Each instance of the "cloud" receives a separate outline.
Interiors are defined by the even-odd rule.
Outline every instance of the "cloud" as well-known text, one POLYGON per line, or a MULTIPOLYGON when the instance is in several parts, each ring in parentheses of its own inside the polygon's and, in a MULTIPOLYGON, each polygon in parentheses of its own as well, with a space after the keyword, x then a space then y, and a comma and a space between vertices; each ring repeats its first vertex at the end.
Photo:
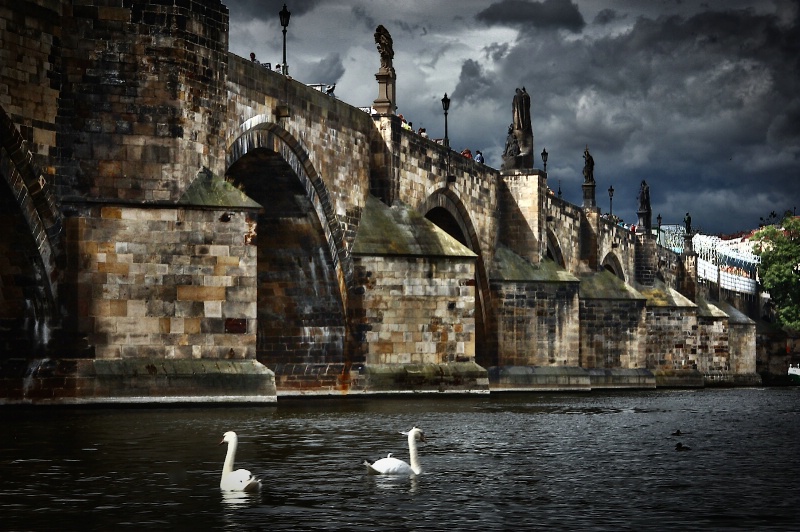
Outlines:
POLYGON ((320 4, 322 0, 304 0, 301 2, 291 2, 284 0, 228 0, 223 3, 229 6, 230 18, 235 21, 262 21, 280 26, 280 19, 279 14, 285 4, 291 14, 290 19, 290 24, 299 17, 313 10, 320 4))
POLYGON ((624 16, 622 17, 613 9, 603 9, 596 15, 594 20, 594 24, 601 25, 607 25, 612 23, 616 21, 621 18, 625 18, 624 16))
POLYGON ((531 28, 546 29, 564 29, 574 32, 579 32, 585 27, 585 22, 577 6, 569 0, 545 0, 541 2, 530 2, 522 0, 502 0, 493 4, 477 14, 475 18, 490 25, 497 24, 506 25, 523 29, 531 28))
POLYGON ((314 71, 318 77, 319 81, 329 84, 337 83, 345 73, 345 68, 342 59, 338 53, 330 53, 325 58, 314 64, 306 65, 306 68, 314 71))

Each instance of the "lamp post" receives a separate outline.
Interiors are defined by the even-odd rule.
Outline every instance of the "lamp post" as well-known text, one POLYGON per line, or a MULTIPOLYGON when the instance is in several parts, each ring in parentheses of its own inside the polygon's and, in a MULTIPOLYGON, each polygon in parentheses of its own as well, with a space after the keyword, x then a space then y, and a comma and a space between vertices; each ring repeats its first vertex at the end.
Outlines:
POLYGON ((447 117, 450 104, 450 97, 449 99, 446 92, 441 100, 444 113, 445 122, 445 126, 443 143, 445 147, 449 147, 448 128, 448 122, 447 117))
POLYGON ((658 232, 657 233, 657 243, 661 244, 661 233, 662 217, 660 213, 659 213, 657 217, 658 232))
POLYGON ((546 173, 547 162, 548 158, 548 154, 545 148, 543 151, 542 150, 541 155, 543 163, 544 168, 543 169, 546 173))
POLYGON ((291 13, 288 10, 286 4, 284 4, 283 9, 279 13, 281 26, 283 27, 283 50, 282 75, 288 75, 288 66, 286 60, 286 42, 287 26, 288 28, 291 13))
POLYGON ((609 215, 613 220, 613 197, 614 191, 613 186, 610 186, 608 190, 609 197, 610 203, 609 215))

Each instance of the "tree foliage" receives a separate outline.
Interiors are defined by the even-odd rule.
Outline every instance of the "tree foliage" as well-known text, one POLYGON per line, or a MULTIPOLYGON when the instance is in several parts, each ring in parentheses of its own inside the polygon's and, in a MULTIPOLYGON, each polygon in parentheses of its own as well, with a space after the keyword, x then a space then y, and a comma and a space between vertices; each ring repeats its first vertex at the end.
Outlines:
POLYGON ((775 306, 777 319, 781 325, 800 332, 800 217, 794 216, 789 211, 780 224, 766 226, 754 235, 753 239, 757 241, 753 251, 762 258, 758 270, 762 286, 768 291, 775 306))

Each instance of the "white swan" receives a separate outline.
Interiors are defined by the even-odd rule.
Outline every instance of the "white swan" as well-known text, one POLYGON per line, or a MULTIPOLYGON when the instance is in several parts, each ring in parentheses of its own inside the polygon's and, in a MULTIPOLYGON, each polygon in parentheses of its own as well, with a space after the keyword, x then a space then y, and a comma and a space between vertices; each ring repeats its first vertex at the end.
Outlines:
POLYGON ((228 443, 227 453, 222 470, 220 485, 220 489, 224 491, 255 491, 261 488, 261 482, 251 474, 251 472, 245 469, 233 470, 233 466, 238 443, 238 438, 235 432, 229 431, 224 434, 220 445, 224 443, 228 443))
POLYGON ((408 442, 411 465, 401 460, 392 457, 392 452, 386 457, 371 463, 365 460, 363 465, 365 465, 369 474, 386 475, 399 475, 412 474, 417 475, 422 473, 422 469, 419 462, 417 447, 417 441, 426 442, 423 431, 417 427, 413 427, 410 431, 401 433, 408 436, 408 442))

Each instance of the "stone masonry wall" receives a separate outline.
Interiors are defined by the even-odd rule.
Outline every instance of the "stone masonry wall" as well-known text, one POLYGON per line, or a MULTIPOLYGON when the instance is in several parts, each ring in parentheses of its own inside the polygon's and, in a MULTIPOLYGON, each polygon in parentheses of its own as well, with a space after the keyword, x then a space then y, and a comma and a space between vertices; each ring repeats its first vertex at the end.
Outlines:
POLYGON ((693 308, 674 307, 648 306, 646 310, 647 331, 646 348, 646 368, 653 370, 660 369, 669 370, 692 369, 697 360, 697 321, 696 312, 693 308))
POLYGON ((581 340, 579 365, 586 369, 594 368, 611 369, 633 369, 645 367, 645 340, 646 336, 645 311, 645 302, 640 300, 580 299, 580 329, 581 340))
POLYGON ((637 239, 634 233, 601 217, 598 222, 598 260, 601 267, 616 261, 622 269, 623 280, 631 284, 634 280, 635 262, 635 250, 637 239))
POLYGON ((256 358, 256 248, 243 242, 249 227, 243 213, 225 213, 209 210, 157 209, 105 206, 89 208, 79 216, 68 219, 67 228, 70 276, 75 278, 74 315, 78 317, 76 327, 85 334, 88 345, 97 359, 140 358, 196 358, 229 359, 256 358))
POLYGON ((226 103, 224 81, 227 72, 228 10, 219 0, 208 0, 202 3, 155 0, 131 2, 120 0, 91 0, 72 3, 63 20, 63 76, 58 110, 60 162, 57 183, 64 197, 99 198, 136 202, 175 201, 203 165, 218 173, 223 161, 223 116, 226 103))
MULTIPOLYGON (((548 238, 554 238, 561 254, 565 269, 571 272, 578 272, 580 268, 581 220, 582 216, 580 208, 548 194, 546 201, 546 229, 551 234, 548 238)), ((543 242, 542 254, 546 256, 546 247, 543 242)))
POLYGON ((542 258, 542 234, 543 220, 541 219, 543 202, 542 194, 546 188, 546 177, 537 173, 504 173, 500 188, 503 208, 500 223, 503 228, 499 239, 518 255, 526 259, 536 265, 542 258))
POLYGON ((704 372, 725 372, 730 371, 729 334, 728 318, 715 318, 698 316, 697 321, 697 369, 704 372))
POLYGON ((277 124, 293 140, 285 141, 276 134, 264 136, 267 148, 282 154, 298 173, 308 174, 310 181, 319 180, 324 184, 324 192, 308 190, 310 200, 319 204, 320 223, 332 222, 325 219, 324 212, 331 212, 343 229, 331 228, 332 246, 340 248, 344 256, 348 255, 354 241, 363 206, 370 191, 370 175, 374 162, 373 144, 379 147, 382 155, 381 139, 370 115, 351 105, 284 76, 248 59, 228 54, 227 110, 225 116, 225 148, 227 152, 225 166, 217 172, 221 175, 250 149, 260 147, 261 137, 247 135, 256 128, 269 124, 277 124), (282 118, 275 114, 279 105, 288 106, 289 116, 282 118), (309 168, 298 168, 305 163, 309 168), (291 155, 286 152, 297 151, 291 155))
POLYGON ((52 158, 58 155, 56 139, 56 120, 61 74, 60 56, 62 31, 61 18, 64 2, 57 0, 16 0, 12 2, 4 2, 0 9, 0 42, 0 105, 15 123, 34 158, 34 162, 49 175, 53 174, 52 158))
POLYGON ((389 170, 396 194, 392 197, 416 208, 425 205, 430 196, 442 189, 449 189, 457 196, 464 208, 462 215, 467 215, 475 233, 464 235, 469 242, 468 246, 477 253, 488 255, 483 257, 485 262, 490 261, 493 255, 498 224, 498 183, 499 173, 495 169, 466 158, 454 151, 401 127, 400 119, 395 115, 379 119, 380 131, 393 156, 389 163, 389 170), (447 175, 453 175, 454 183, 447 183, 447 175))
POLYGON ((746 375, 747 374, 753 375, 757 372, 756 363, 756 327, 755 323, 731 323, 729 326, 728 346, 730 354, 730 361, 731 371, 736 374, 746 375))
POLYGON ((362 301, 353 304, 361 308, 363 321, 365 364, 440 364, 452 362, 475 362, 475 320, 474 316, 475 298, 474 277, 475 259, 446 259, 392 256, 355 256, 357 283, 365 288, 362 301))
POLYGON ((580 331, 578 300, 578 283, 530 282, 501 282, 493 281, 492 286, 498 330, 498 366, 579 366, 580 331))

